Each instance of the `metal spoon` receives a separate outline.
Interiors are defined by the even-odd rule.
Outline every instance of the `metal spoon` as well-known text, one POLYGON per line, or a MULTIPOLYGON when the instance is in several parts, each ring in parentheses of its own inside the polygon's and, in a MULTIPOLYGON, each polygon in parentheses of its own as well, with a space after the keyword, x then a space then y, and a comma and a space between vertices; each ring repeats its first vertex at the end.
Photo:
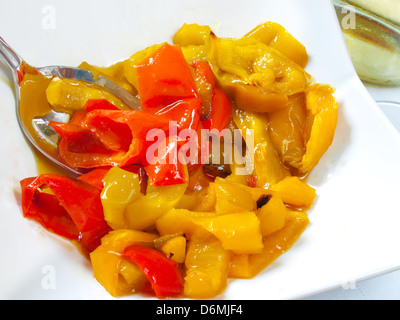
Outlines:
MULTIPOLYGON (((23 71, 23 64, 27 65, 25 61, 0 37, 0 54, 5 60, 12 71, 16 97, 16 110, 18 123, 23 133, 31 144, 47 158, 59 166, 79 176, 84 172, 76 168, 72 168, 50 153, 42 148, 34 137, 25 126, 22 120, 20 106, 20 101, 21 95, 19 81, 19 76, 23 71)), ((44 75, 54 75, 65 78, 77 80, 81 80, 97 84, 103 87, 115 95, 129 107, 135 110, 141 110, 140 102, 137 98, 110 80, 102 76, 94 77, 93 73, 86 70, 72 67, 58 66, 46 66, 44 67, 35 68, 38 72, 44 75)), ((54 121, 66 123, 70 120, 69 114, 52 111, 43 116, 35 117, 32 121, 32 125, 38 137, 56 148, 60 137, 49 125, 49 121, 54 121)))

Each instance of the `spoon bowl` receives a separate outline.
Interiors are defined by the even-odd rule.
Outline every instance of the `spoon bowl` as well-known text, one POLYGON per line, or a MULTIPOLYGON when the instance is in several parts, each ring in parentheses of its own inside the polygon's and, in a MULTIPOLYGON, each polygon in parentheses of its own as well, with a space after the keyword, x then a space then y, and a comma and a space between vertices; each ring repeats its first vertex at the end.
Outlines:
POLYGON ((43 116, 39 116, 32 119, 32 126, 34 129, 34 135, 27 129, 22 119, 20 106, 21 92, 20 84, 27 69, 33 70, 37 73, 44 75, 52 75, 68 79, 85 81, 97 84, 106 89, 116 96, 130 108, 134 110, 141 110, 140 101, 134 96, 112 81, 100 75, 96 77, 89 71, 79 68, 64 66, 55 66, 33 67, 28 64, 0 37, 0 54, 5 60, 12 72, 16 99, 16 112, 19 125, 23 133, 30 143, 43 155, 57 165, 76 175, 80 175, 85 172, 77 168, 73 168, 64 162, 38 143, 38 140, 46 141, 47 144, 56 148, 58 146, 59 136, 48 123, 52 121, 67 123, 70 121, 70 114, 59 112, 53 110, 43 116))

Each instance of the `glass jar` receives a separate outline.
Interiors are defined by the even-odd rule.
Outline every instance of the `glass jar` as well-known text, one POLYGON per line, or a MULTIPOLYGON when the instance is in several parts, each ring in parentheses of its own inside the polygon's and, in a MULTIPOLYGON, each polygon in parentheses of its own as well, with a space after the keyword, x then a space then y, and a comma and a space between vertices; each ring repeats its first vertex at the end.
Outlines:
POLYGON ((361 80, 370 83, 386 86, 400 86, 400 0, 350 0, 346 1, 338 0, 333 0, 335 8, 343 33, 345 41, 355 68, 361 80))

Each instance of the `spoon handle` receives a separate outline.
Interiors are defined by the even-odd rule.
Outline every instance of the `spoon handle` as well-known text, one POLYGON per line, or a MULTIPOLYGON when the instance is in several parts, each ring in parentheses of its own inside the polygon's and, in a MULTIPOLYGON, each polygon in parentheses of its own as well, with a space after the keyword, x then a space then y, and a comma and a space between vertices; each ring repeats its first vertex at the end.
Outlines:
POLYGON ((22 59, 0 36, 0 55, 3 56, 10 68, 16 73, 21 64, 23 60, 22 59))

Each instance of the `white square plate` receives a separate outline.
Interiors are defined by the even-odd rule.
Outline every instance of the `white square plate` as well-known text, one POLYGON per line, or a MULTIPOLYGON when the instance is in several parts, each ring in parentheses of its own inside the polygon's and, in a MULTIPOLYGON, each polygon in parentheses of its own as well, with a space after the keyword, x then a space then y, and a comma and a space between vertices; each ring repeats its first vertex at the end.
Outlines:
MULTIPOLYGON (((230 280, 226 290, 218 299, 290 299, 299 298, 397 269, 400 265, 400 210, 398 205, 400 173, 400 136, 375 103, 359 80, 350 61, 331 2, 327 0, 259 0, 237 1, 226 0, 122 1, 19 1, 4 2, 0 14, 1 36, 30 63, 37 66, 59 64, 75 66, 85 60, 93 64, 106 66, 129 57, 133 53, 151 44, 171 40, 173 35, 184 22, 210 25, 218 36, 240 37, 260 23, 268 20, 280 23, 306 46, 311 59, 306 70, 321 83, 329 83, 337 89, 335 94, 339 103, 339 120, 334 143, 310 176, 309 183, 317 188, 318 197, 313 209, 308 212, 311 223, 294 247, 253 280, 230 280)), ((10 75, 6 66, 0 63, 0 151, 0 299, 109 299, 109 295, 95 280, 89 263, 72 244, 44 230, 37 224, 21 217, 19 180, 37 174, 34 157, 18 126, 15 115, 13 88, 9 85, 10 75)), ((144 299, 139 294, 127 299, 144 299)))

